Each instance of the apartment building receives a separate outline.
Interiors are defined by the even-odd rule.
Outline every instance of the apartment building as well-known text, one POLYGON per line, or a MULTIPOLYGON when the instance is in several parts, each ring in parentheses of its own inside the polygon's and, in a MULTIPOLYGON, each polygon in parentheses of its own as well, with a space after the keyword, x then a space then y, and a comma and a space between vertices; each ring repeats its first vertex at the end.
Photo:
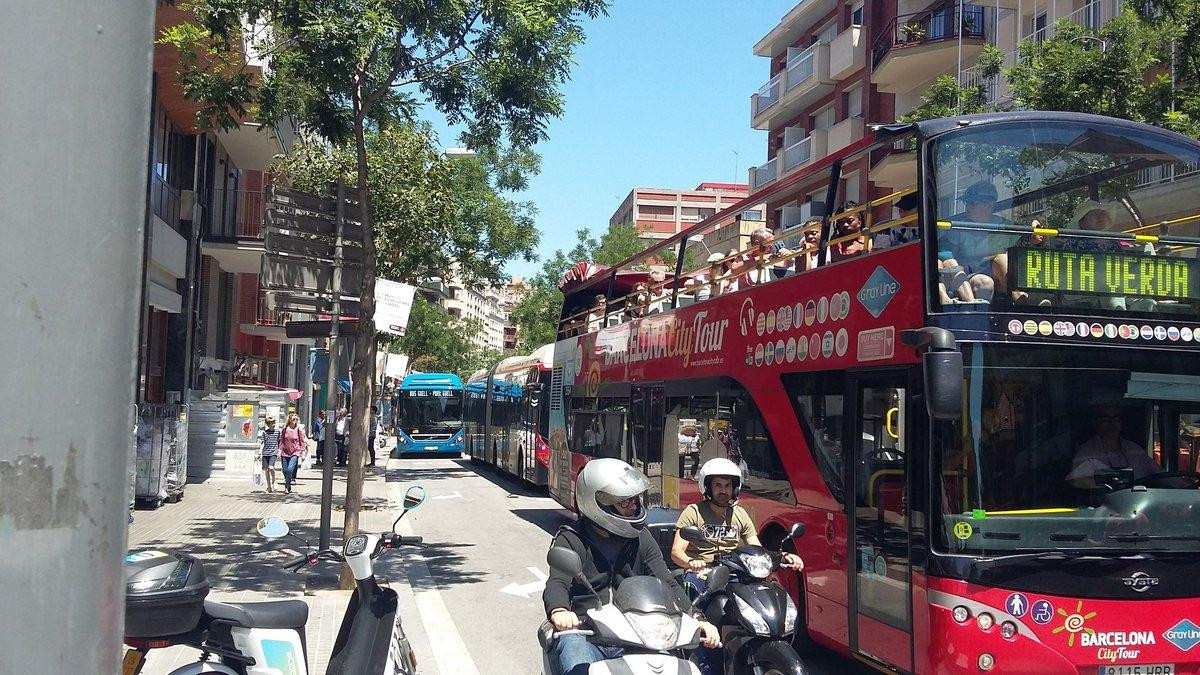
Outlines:
MULTIPOLYGON (((1022 40, 1043 40, 1054 35, 1054 21, 1064 18, 1096 30, 1122 10, 1118 0, 1010 0, 965 4, 946 0, 804 0, 791 9, 753 48, 755 54, 770 60, 767 82, 751 96, 751 127, 768 132, 767 161, 749 170, 750 190, 760 189, 862 139, 870 123, 890 123, 920 105, 933 80, 942 75, 957 76, 962 84, 983 84, 991 101, 1002 107, 1010 98, 1001 78, 984 79, 979 73, 978 60, 986 44, 994 44, 1005 53, 1005 66, 1012 66, 1022 40)), ((837 201, 864 202, 916 184, 915 162, 908 152, 875 152, 843 166, 837 201)), ((826 203, 826 188, 815 186, 799 185, 766 204, 766 219, 782 239, 794 238, 797 226, 838 206, 826 203)))
MULTIPOLYGON (((734 204, 748 196, 749 190, 748 185, 732 183, 702 182, 693 190, 650 188, 634 188, 618 207, 609 221, 610 228, 622 225, 635 224, 641 234, 641 238, 649 243, 669 237, 734 204)), ((760 208, 747 210, 743 215, 743 221, 763 220, 763 212, 760 208)))
POLYGON ((513 297, 505 286, 482 286, 474 289, 460 277, 453 266, 444 277, 433 277, 421 283, 418 290, 428 301, 439 305, 453 318, 461 320, 474 320, 480 322, 482 330, 469 336, 476 347, 500 351, 507 348, 505 343, 511 341, 515 347, 515 329, 509 330, 509 303, 505 300, 513 297))
POLYGON ((518 328, 513 321, 511 315, 514 308, 523 298, 528 291, 528 287, 523 278, 515 275, 510 281, 501 287, 500 307, 505 317, 503 343, 503 349, 507 351, 516 349, 519 341, 518 328))

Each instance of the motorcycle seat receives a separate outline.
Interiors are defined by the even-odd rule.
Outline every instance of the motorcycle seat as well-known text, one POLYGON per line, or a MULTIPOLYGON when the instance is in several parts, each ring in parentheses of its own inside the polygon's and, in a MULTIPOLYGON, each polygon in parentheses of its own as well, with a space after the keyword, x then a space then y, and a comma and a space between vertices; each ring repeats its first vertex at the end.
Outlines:
POLYGON ((300 628, 305 627, 310 607, 302 600, 291 600, 243 603, 227 603, 205 600, 204 611, 212 618, 231 622, 245 628, 300 628))

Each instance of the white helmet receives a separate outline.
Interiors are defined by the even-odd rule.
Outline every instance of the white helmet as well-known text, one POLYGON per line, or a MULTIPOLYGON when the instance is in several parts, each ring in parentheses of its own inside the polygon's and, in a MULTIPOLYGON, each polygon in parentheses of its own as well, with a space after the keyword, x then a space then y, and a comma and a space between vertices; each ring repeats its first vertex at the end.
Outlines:
POLYGON ((732 501, 736 501, 740 492, 742 480, 742 474, 740 468, 729 459, 719 457, 711 459, 704 463, 697 475, 697 481, 700 485, 705 498, 711 500, 712 498, 711 478, 717 476, 730 477, 733 481, 732 501))
POLYGON ((646 514, 641 497, 651 487, 645 476, 623 461, 613 458, 600 458, 589 461, 580 472, 576 481, 576 502, 581 515, 615 536, 626 538, 637 538, 645 522, 646 514), (620 515, 614 508, 614 504, 633 497, 638 497, 636 513, 628 517, 620 515))

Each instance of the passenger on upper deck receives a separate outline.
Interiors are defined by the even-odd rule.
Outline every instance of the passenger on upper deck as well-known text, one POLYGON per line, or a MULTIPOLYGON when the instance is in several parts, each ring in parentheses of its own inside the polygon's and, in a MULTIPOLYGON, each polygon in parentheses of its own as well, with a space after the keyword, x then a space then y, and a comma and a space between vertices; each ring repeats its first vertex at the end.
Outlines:
POLYGON ((647 315, 650 301, 650 292, 647 282, 638 282, 630 293, 625 297, 624 304, 624 311, 627 317, 634 319, 641 318, 647 315))
MULTIPOLYGON (((989 273, 993 268, 993 258, 1005 249, 1004 245, 991 246, 997 241, 986 232, 967 231, 957 238, 947 234, 942 239, 943 245, 949 238, 955 248, 939 250, 939 263, 941 278, 939 292, 943 304, 951 304, 956 300, 963 303, 990 302, 995 291, 995 283, 989 273)), ((984 180, 969 186, 962 195, 968 222, 978 224, 1007 222, 995 214, 997 195, 995 186, 989 181, 984 180)))
MULTIPOLYGON (((872 240, 872 250, 896 246, 918 239, 918 230, 915 223, 892 228, 876 234, 872 240)), ((916 192, 897 199, 894 204, 899 213, 897 219, 901 219, 911 216, 915 211, 919 203, 919 199, 916 192)))
MULTIPOLYGON (((830 248, 830 258, 832 262, 836 262, 856 257, 870 250, 869 245, 864 236, 860 236, 833 244, 830 248)), ((858 211, 835 222, 834 228, 833 239, 839 239, 862 231, 863 227, 862 211, 858 211)), ((836 210, 839 214, 859 207, 858 203, 854 201, 846 201, 836 210)))
POLYGON ((594 299, 594 304, 592 309, 588 314, 586 320, 586 332, 596 332, 605 326, 607 307, 607 300, 605 295, 601 294, 597 294, 594 299))
POLYGON ((774 278, 780 278, 786 274, 788 269, 791 265, 791 261, 778 261, 776 257, 789 255, 790 251, 778 244, 773 244, 773 234, 769 228, 761 228, 750 234, 750 247, 742 261, 742 273, 739 277, 739 283, 747 286, 771 281, 774 278))
POLYGON ((816 268, 819 263, 819 251, 822 222, 821 218, 811 218, 803 225, 801 246, 804 252, 794 260, 794 266, 797 271, 808 271, 816 268))
POLYGON ((666 285, 665 284, 666 275, 664 271, 655 269, 649 273, 648 298, 645 311, 649 314, 657 313, 662 311, 667 301, 666 285))

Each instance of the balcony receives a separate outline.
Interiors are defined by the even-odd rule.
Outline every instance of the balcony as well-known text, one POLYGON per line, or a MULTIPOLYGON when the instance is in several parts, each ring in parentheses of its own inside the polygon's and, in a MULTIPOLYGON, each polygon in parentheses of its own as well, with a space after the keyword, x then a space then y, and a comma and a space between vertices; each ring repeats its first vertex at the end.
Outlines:
POLYGON ((760 189, 775 181, 778 177, 778 156, 757 167, 751 167, 749 170, 749 182, 752 191, 760 189))
POLYGON ((150 183, 149 198, 151 212, 175 231, 181 231, 181 195, 179 190, 172 186, 156 172, 152 170, 150 183))
POLYGON ((900 15, 888 24, 872 46, 872 68, 871 81, 877 85, 880 91, 890 93, 904 93, 915 89, 941 75, 953 70, 958 60, 960 46, 959 33, 960 24, 962 29, 961 52, 963 66, 974 65, 984 46, 995 34, 995 9, 976 5, 964 5, 961 22, 956 4, 945 4, 922 12, 900 15))
POLYGON ((862 139, 865 132, 865 120, 860 117, 851 117, 836 124, 828 131, 828 153, 834 153, 862 139))
POLYGON ((206 199, 202 198, 203 252, 217 260, 223 270, 232 273, 258 273, 261 268, 261 259, 264 252, 265 194, 261 191, 233 190, 211 190, 206 199))
POLYGON ((801 0, 786 14, 774 28, 755 45, 753 51, 754 55, 771 58, 780 53, 788 46, 793 44, 810 31, 814 22, 820 19, 837 7, 837 0, 801 0))
POLYGON ((782 171, 784 176, 793 171, 827 155, 827 132, 822 130, 814 130, 806 136, 801 137, 805 131, 801 128, 787 128, 785 132, 785 147, 783 153, 783 164, 782 171))
POLYGON ((834 37, 830 44, 829 55, 829 72, 832 79, 840 81, 861 70, 866 64, 866 54, 865 43, 867 34, 864 28, 860 26, 851 26, 834 37))
POLYGON ((804 49, 789 48, 787 65, 752 97, 752 127, 758 129, 770 129, 798 114, 807 106, 833 90, 834 82, 829 75, 829 44, 819 43, 804 49))

